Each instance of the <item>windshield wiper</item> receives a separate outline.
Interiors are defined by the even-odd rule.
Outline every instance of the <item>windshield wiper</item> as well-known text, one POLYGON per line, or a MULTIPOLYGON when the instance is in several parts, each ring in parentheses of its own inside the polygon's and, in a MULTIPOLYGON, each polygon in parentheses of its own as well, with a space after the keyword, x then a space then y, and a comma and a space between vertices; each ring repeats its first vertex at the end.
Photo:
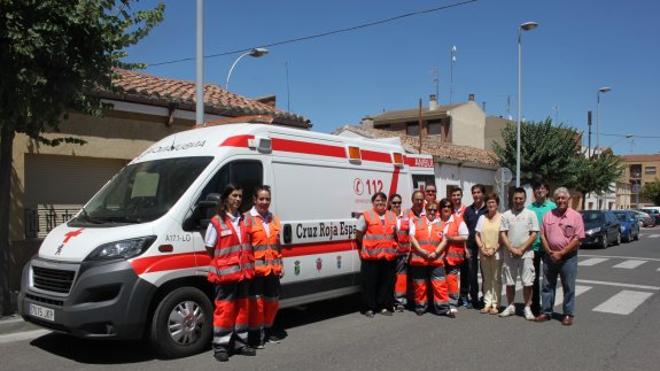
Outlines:
POLYGON ((86 210, 84 206, 81 208, 82 214, 85 218, 85 219, 91 223, 96 224, 104 224, 104 221, 100 219, 90 216, 88 212, 86 210))

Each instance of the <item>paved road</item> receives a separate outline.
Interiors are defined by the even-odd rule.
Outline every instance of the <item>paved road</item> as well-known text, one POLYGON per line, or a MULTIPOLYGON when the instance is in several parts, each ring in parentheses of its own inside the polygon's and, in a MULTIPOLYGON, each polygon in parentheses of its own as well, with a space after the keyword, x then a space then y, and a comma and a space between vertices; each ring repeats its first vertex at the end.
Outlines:
POLYGON ((503 318, 479 314, 477 310, 461 311, 455 320, 428 314, 421 318, 409 312, 389 317, 365 318, 355 311, 355 298, 346 298, 283 311, 278 319, 289 335, 281 344, 269 346, 255 357, 233 357, 229 363, 220 365, 211 358, 210 352, 183 359, 173 360, 156 360, 144 344, 84 341, 57 334, 47 334, 31 340, 12 340, 6 335, 0 335, 1 370, 19 370, 40 369, 59 370, 139 368, 145 370, 188 370, 231 369, 252 370, 269 368, 275 370, 382 370, 425 369, 472 370, 488 368, 494 370, 554 370, 558 369, 601 370, 655 370, 660 362, 660 321, 656 316, 660 311, 660 227, 652 230, 644 230, 640 241, 604 249, 582 249, 580 259, 576 321, 573 327, 564 327, 557 320, 542 324, 526 322, 523 317, 503 318))

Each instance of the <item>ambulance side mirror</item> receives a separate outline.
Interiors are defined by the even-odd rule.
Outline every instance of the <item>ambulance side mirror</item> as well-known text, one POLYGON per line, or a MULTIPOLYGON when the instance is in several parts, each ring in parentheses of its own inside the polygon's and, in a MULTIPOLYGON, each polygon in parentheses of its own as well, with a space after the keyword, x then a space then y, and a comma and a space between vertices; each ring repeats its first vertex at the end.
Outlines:
POLYGON ((216 213, 221 197, 219 193, 211 193, 206 196, 204 200, 200 200, 195 206, 195 208, 191 216, 187 219, 185 221, 182 228, 187 231, 193 231, 197 230, 203 232, 207 227, 210 222, 210 220, 216 213))

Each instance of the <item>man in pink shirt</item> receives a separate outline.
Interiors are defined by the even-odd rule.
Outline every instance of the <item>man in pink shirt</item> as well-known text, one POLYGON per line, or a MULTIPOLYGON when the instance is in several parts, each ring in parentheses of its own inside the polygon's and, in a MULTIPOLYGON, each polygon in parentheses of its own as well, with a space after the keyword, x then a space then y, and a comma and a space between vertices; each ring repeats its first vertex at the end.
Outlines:
POLYGON ((543 271, 544 277, 542 291, 542 314, 535 318, 537 322, 544 322, 550 320, 553 311, 557 280, 560 275, 564 294, 562 324, 568 326, 572 325, 574 316, 575 298, 575 286, 577 273, 578 251, 581 240, 585 238, 584 225, 580 214, 568 206, 571 194, 565 187, 555 189, 554 198, 557 208, 545 214, 542 221, 541 232, 542 245, 546 253, 543 257, 543 271))

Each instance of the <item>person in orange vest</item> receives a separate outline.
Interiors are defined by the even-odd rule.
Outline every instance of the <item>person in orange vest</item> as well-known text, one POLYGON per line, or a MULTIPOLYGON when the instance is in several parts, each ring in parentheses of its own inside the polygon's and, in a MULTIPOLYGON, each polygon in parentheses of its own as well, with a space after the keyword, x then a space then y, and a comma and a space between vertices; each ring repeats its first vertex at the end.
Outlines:
POLYGON ((280 234, 281 226, 279 218, 271 213, 269 209, 271 202, 271 191, 269 186, 264 185, 256 188, 253 199, 254 205, 251 210, 245 213, 244 217, 248 235, 255 256, 255 275, 250 288, 250 316, 249 320, 250 336, 250 344, 254 344, 257 349, 263 349, 265 343, 279 343, 280 339, 271 331, 279 307, 280 279, 283 273, 280 240, 280 234))
POLYGON ((412 251, 410 257, 410 267, 413 283, 415 311, 417 315, 423 315, 428 309, 429 283, 431 287, 434 312, 439 315, 446 315, 454 319, 455 314, 450 310, 447 283, 445 278, 444 263, 441 256, 447 245, 443 230, 443 226, 435 216, 438 210, 438 204, 432 201, 426 204, 425 211, 425 217, 420 217, 415 222, 411 220, 409 228, 412 251))
POLYGON ((381 192, 373 194, 371 199, 373 208, 362 213, 357 222, 356 235, 357 243, 360 248, 362 292, 365 316, 373 317, 376 312, 389 316, 393 314, 393 294, 394 276, 397 253, 397 244, 396 240, 397 228, 397 216, 386 208, 387 196, 381 192))
MULTIPOLYGON (((408 290, 411 286, 408 279, 408 273, 410 249, 409 232, 409 224, 411 220, 415 221, 426 214, 424 209, 425 199, 424 192, 417 190, 413 192, 411 199, 412 203, 412 207, 401 212, 398 217, 397 227, 398 229, 397 236, 399 247, 399 253, 397 259, 395 271, 396 273, 394 288, 394 295, 395 309, 400 312, 404 310, 408 303, 409 292, 408 290)), ((393 204, 390 209, 395 209, 393 204)), ((390 197, 392 199, 396 194, 390 197)))
POLYGON ((402 210, 402 197, 398 194, 392 194, 389 199, 388 204, 388 210, 392 211, 397 217, 397 254, 395 272, 394 295, 394 302, 395 310, 402 312, 407 304, 407 282, 408 262, 410 251, 410 242, 408 233, 409 221, 409 214, 402 210))
POLYGON ((461 214, 455 212, 456 205, 447 199, 442 199, 439 204, 440 212, 440 218, 443 225, 444 239, 446 239, 448 245, 443 254, 443 258, 449 293, 450 303, 450 308, 453 313, 456 313, 459 299, 459 275, 460 267, 465 259, 465 243, 469 234, 469 230, 464 222, 461 214))
POLYGON ((225 188, 221 196, 217 215, 212 218, 206 232, 205 239, 206 249, 212 260, 208 273, 208 280, 215 285, 215 309, 213 315, 213 349, 215 359, 222 362, 227 361, 230 353, 251 356, 257 355, 255 349, 247 345, 248 331, 248 317, 249 311, 248 294, 251 281, 254 275, 254 256, 248 239, 247 230, 242 215, 238 212, 242 201, 242 189, 229 183, 225 188))

